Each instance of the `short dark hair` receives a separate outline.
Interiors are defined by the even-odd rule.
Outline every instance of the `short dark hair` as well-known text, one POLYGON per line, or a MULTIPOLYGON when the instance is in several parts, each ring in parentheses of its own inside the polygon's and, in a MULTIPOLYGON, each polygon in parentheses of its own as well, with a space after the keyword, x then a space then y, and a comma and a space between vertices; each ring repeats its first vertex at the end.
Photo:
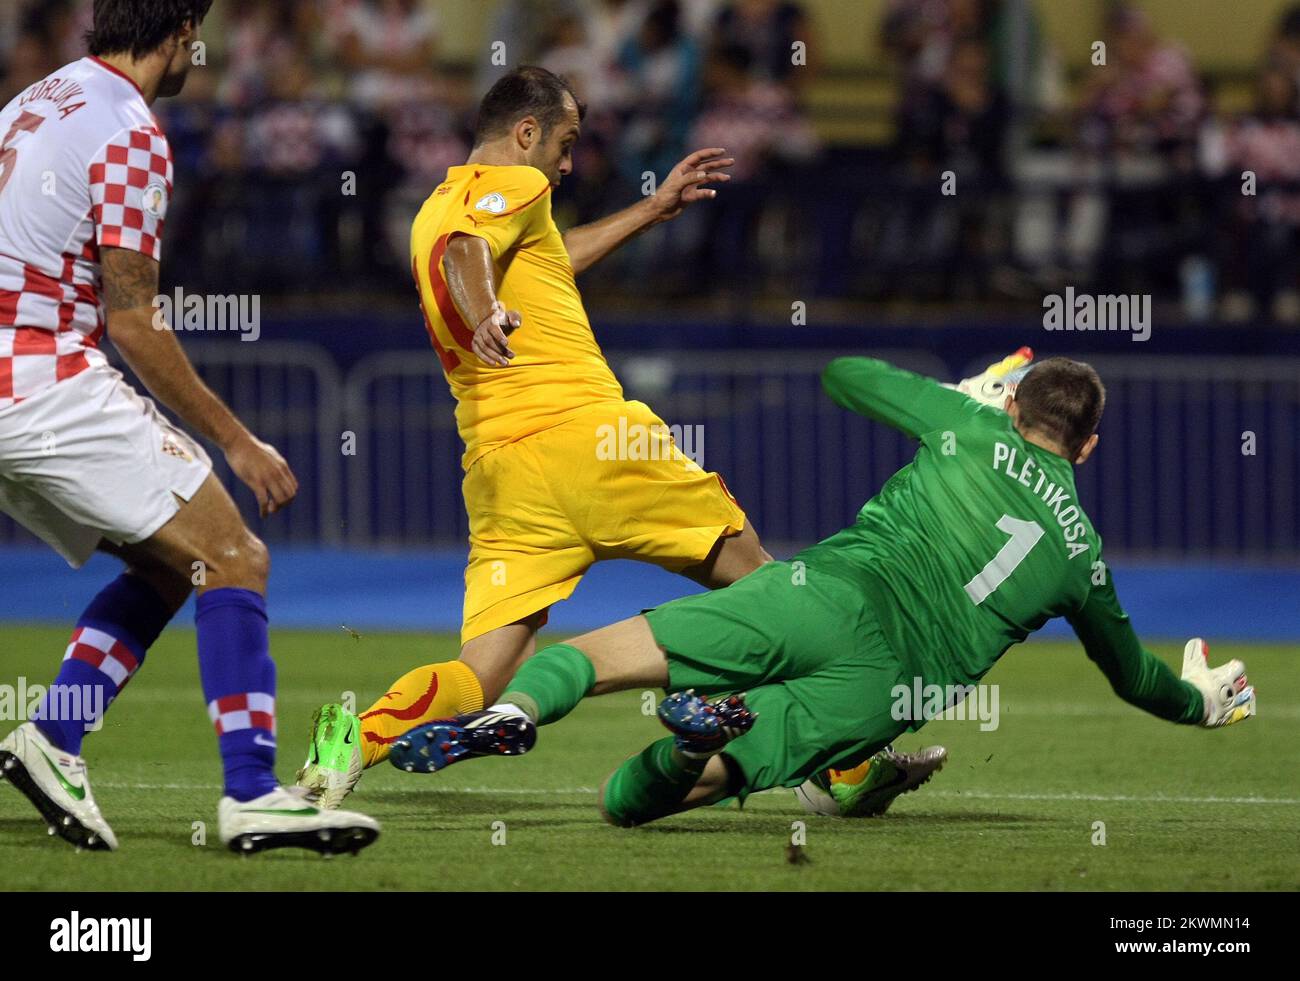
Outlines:
POLYGON ((580 121, 585 117, 586 107, 565 79, 543 68, 534 66, 520 66, 499 79, 488 91, 480 104, 474 139, 476 146, 500 134, 525 117, 532 116, 538 120, 544 135, 565 120, 565 94, 572 98, 577 107, 580 121))
POLYGON ((1053 357, 1036 364, 1018 384, 1015 394, 1021 426, 1038 431, 1062 446, 1073 461, 1098 426, 1105 404, 1105 389, 1096 371, 1088 364, 1061 357, 1053 357))
POLYGON ((93 0, 93 28, 85 35, 89 54, 96 56, 128 52, 133 58, 141 58, 156 50, 162 43, 179 32, 188 23, 200 24, 210 9, 212 0, 93 0))

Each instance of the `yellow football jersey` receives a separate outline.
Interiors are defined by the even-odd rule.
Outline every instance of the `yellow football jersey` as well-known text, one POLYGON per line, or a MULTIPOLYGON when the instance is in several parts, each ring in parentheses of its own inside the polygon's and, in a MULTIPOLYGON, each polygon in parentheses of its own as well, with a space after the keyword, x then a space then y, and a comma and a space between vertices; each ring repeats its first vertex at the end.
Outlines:
POLYGON ((411 238, 412 266, 429 335, 457 403, 456 419, 466 450, 462 463, 466 470, 486 452, 556 425, 590 405, 623 400, 623 394, 593 335, 561 235, 552 218, 549 179, 534 167, 469 164, 450 168, 446 179, 427 199, 413 223, 411 238), (491 367, 480 361, 471 348, 475 324, 469 324, 451 299, 442 263, 448 240, 464 233, 487 241, 496 267, 499 301, 521 314, 521 326, 510 335, 510 345, 516 356, 507 367, 491 367))

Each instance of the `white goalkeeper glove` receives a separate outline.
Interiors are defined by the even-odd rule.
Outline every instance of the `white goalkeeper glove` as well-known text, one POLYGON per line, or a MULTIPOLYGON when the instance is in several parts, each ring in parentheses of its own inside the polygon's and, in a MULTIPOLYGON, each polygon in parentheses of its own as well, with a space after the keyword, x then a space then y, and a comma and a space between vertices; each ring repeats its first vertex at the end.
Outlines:
POLYGON ((1028 371, 1034 355, 1030 347, 1024 346, 1011 355, 990 366, 981 374, 944 387, 955 389, 983 404, 1003 409, 1007 395, 1013 394, 1018 383, 1028 371))
POLYGON ((1208 644, 1200 638, 1194 638, 1185 645, 1182 679, 1194 685, 1204 696, 1205 716, 1200 725, 1211 728, 1233 724, 1256 714, 1256 696, 1254 688, 1248 684, 1243 662, 1235 659, 1215 669, 1208 666, 1208 644))

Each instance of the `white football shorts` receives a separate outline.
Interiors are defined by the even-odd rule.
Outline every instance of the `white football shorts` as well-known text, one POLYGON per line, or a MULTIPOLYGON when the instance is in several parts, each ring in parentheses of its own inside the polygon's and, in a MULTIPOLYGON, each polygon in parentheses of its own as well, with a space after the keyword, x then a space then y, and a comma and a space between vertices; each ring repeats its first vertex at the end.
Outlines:
POLYGON ((196 493, 211 471, 211 460, 199 444, 174 426, 160 413, 153 401, 137 393, 117 370, 103 362, 95 364, 29 398, 0 411, 0 509, 59 552, 75 569, 86 562, 104 538, 116 544, 140 542, 152 536, 196 493))

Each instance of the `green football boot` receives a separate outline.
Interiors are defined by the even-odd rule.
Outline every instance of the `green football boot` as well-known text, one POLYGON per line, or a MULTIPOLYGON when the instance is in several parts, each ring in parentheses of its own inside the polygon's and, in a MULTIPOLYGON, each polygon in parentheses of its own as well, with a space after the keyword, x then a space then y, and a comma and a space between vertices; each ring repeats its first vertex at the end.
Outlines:
POLYGON ((340 704, 332 703, 321 707, 314 714, 311 727, 311 742, 306 762, 297 775, 296 786, 306 789, 309 799, 326 809, 336 809, 354 789, 361 778, 364 768, 361 750, 361 728, 359 718, 340 704))
POLYGON ((829 770, 818 773, 796 789, 796 794, 807 812, 831 816, 850 817, 869 817, 883 815, 899 795, 919 788, 944 766, 948 751, 942 746, 929 747, 914 753, 898 753, 891 746, 880 751, 852 770, 829 770))

